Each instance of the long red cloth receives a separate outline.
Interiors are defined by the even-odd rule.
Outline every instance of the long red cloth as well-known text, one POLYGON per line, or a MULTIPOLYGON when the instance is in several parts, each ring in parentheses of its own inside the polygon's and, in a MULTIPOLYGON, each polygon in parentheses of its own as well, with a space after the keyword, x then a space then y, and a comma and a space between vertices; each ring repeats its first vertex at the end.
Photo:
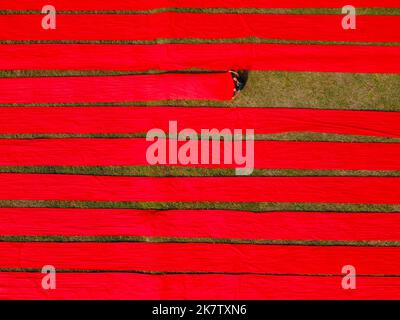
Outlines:
POLYGON ((52 235, 65 236, 118 236, 204 238, 256 240, 346 240, 360 241, 365 240, 400 240, 400 215, 396 213, 355 213, 323 212, 271 212, 259 213, 218 210, 171 210, 165 211, 143 210, 113 209, 73 209, 51 208, 0 208, 0 234, 8 236, 48 236, 52 235))
MULTIPOLYGON (((30 139, 26 140, 8 139, 0 139, 0 166, 148 166, 147 151, 154 143, 145 139, 91 139, 30 139)), ((254 167, 266 169, 291 169, 364 170, 400 170, 400 143, 358 143, 312 142, 262 141, 254 141, 254 167)), ((225 142, 218 142, 216 150, 208 139, 201 141, 196 141, 198 155, 196 159, 197 163, 191 163, 184 166, 197 167, 234 168, 239 166, 235 156, 237 145, 233 145, 230 155, 232 159, 229 164, 224 157, 225 142), (209 164, 201 164, 202 153, 205 149, 209 154, 209 164), (220 154, 220 161, 216 164, 210 164, 214 154, 220 154)), ((183 166, 178 157, 178 164, 174 165, 167 162, 159 165, 183 166)), ((177 151, 187 142, 178 141, 177 151)), ((167 149, 171 140, 165 140, 167 149)), ((239 142, 242 146, 245 150, 245 142, 239 142)))
MULTIPOLYGON (((311 2, 303 0, 212 0, 187 0, 183 1, 175 0, 153 0, 141 1, 135 0, 131 1, 121 0, 113 0, 112 2, 105 0, 83 0, 79 1, 61 0, 52 0, 51 3, 57 10, 147 10, 161 8, 255 8, 333 8, 346 6, 347 2, 342 0, 315 0, 311 2)), ((3 0, 0 5, 0 10, 40 10, 43 6, 43 2, 36 0, 21 0, 17 1, 11 0, 3 0)), ((352 0, 351 4, 356 7, 399 7, 398 0, 384 0, 380 1, 374 0, 352 0)))
POLYGON ((281 44, 241 44, 172 44, 142 45, 66 44, 16 44, 2 45, 0 52, 0 69, 9 70, 19 69, 38 70, 136 70, 140 71, 155 70, 183 70, 192 68, 212 70, 264 70, 297 71, 386 73, 400 73, 400 46, 319 45, 281 44))
POLYGON ((224 73, 192 73, 148 75, 85 77, 45 77, 23 78, 0 78, 0 104, 64 103, 70 103, 119 102, 180 99, 205 100, 228 100, 232 99, 234 86, 230 72, 224 73))
POLYGON ((312 132, 393 137, 400 137, 400 112, 360 111, 299 109, 289 108, 246 108, 242 107, 228 108, 142 107, 2 107, 0 111, 0 134, 39 134, 54 133, 77 134, 122 133, 145 133, 154 128, 159 128, 167 132, 170 119, 177 121, 179 130, 186 128, 190 128, 196 131, 207 128, 216 128, 220 130, 227 128, 231 130, 253 128, 256 134, 270 134, 288 132, 312 132))
POLYGON ((5 40, 142 40, 196 38, 203 39, 224 39, 253 37, 269 39, 300 40, 329 41, 395 42, 400 41, 400 16, 368 15, 358 15, 357 20, 357 28, 353 30, 345 30, 342 26, 343 15, 309 15, 237 14, 216 14, 167 12, 156 14, 117 15, 114 14, 74 15, 57 14, 57 30, 46 30, 41 27, 42 15, 0 15, 0 39, 5 40))
POLYGON ((72 300, 97 299, 141 299, 158 300, 162 299, 173 300, 185 299, 198 300, 233 300, 256 299, 307 299, 311 300, 334 299, 364 299, 368 300, 385 299, 389 300, 400 299, 400 277, 369 277, 357 276, 357 290, 344 290, 341 285, 342 277, 307 276, 273 276, 239 275, 151 275, 120 273, 57 273, 56 282, 57 290, 44 290, 41 285, 42 280, 45 274, 37 273, 27 273, 1 272, 0 277, 0 299, 68 299, 72 300))
POLYGON ((150 202, 293 202, 304 203, 308 202, 323 203, 400 204, 400 179, 393 177, 222 177, 160 177, 93 176, 79 175, 49 174, 0 174, 0 200, 54 200, 111 201, 150 202))
POLYGON ((237 273, 299 274, 304 275, 316 274, 335 275, 341 275, 342 267, 346 265, 356 266, 357 274, 362 275, 400 275, 400 248, 387 247, 306 246, 229 244, 169 243, 81 243, 1 242, 0 247, 0 264, 2 268, 13 269, 41 268, 45 265, 53 265, 60 270, 89 270, 175 272, 237 273))

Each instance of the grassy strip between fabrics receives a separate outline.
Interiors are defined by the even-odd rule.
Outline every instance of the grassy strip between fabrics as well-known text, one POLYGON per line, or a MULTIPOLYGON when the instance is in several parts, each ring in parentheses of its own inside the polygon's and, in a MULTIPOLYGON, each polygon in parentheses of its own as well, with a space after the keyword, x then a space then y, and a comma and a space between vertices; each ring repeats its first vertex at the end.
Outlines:
POLYGON ((307 40, 296 40, 272 39, 253 37, 249 37, 245 38, 210 39, 184 38, 158 38, 154 40, 0 40, 0 44, 127 44, 125 45, 134 44, 150 45, 161 44, 238 44, 242 43, 265 44, 303 44, 318 45, 316 44, 325 45, 357 45, 361 46, 365 45, 374 46, 399 46, 400 42, 363 42, 341 41, 329 41, 307 40))
POLYGON ((221 244, 231 244, 244 245, 248 244, 257 245, 276 245, 299 246, 334 246, 379 247, 400 247, 400 241, 349 241, 327 240, 270 240, 266 239, 260 240, 234 239, 199 238, 165 237, 143 237, 121 236, 99 236, 95 237, 69 236, 0 236, 0 242, 57 242, 61 243, 82 242, 111 242, 118 243, 125 242, 168 243, 198 243, 221 244))
MULTIPOLYGON (((284 132, 286 133, 274 134, 256 134, 254 138, 255 141, 296 141, 321 142, 366 143, 400 143, 400 138, 399 138, 364 136, 346 135, 305 132, 284 132)), ((131 134, 1 134, 0 139, 64 139, 66 138, 71 139, 88 138, 107 139, 130 138, 134 139, 138 138, 146 138, 146 133, 133 133, 131 134)))
MULTIPOLYGON (((91 270, 69 269, 61 269, 56 271, 58 274, 67 273, 112 273, 116 274, 120 273, 131 274, 139 274, 159 276, 176 275, 186 274, 191 275, 231 275, 235 276, 242 275, 270 276, 281 277, 291 277, 289 276, 298 277, 338 277, 343 278, 343 274, 296 274, 298 273, 288 274, 262 273, 258 272, 210 272, 188 271, 159 271, 137 270, 91 270)), ((0 273, 14 272, 33 273, 42 273, 42 269, 28 268, 0 268, 0 273)), ((357 277, 380 278, 399 277, 399 274, 358 274, 357 277)))
MULTIPOLYGON (((149 166, 81 166, 77 167, 61 166, 30 166, 12 167, 4 166, 0 168, 0 173, 30 173, 53 174, 97 175, 110 176, 135 176, 158 177, 203 177, 210 176, 224 177, 235 176, 235 169, 213 168, 199 168, 177 167, 149 166)), ((287 169, 255 169, 252 176, 267 177, 277 177, 281 176, 296 177, 294 176, 305 177, 311 176, 320 177, 328 177, 326 176, 339 177, 353 176, 360 177, 376 177, 380 176, 389 177, 400 177, 400 171, 364 170, 309 170, 287 169)))
MULTIPOLYGON (((101 11, 97 10, 83 10, 79 11, 67 10, 58 10, 58 14, 133 14, 154 14, 166 12, 197 13, 222 14, 300 14, 342 14, 342 8, 262 8, 176 8, 170 7, 172 8, 161 8, 150 10, 123 11, 121 10, 105 10, 101 11)), ((356 8, 358 15, 400 15, 400 8, 356 8)), ((0 10, 0 14, 41 14, 41 10, 0 10)))
POLYGON ((0 203, 0 208, 13 208, 17 207, 30 208, 97 208, 110 209, 114 208, 123 209, 154 210, 183 210, 187 209, 198 210, 224 210, 247 211, 258 213, 294 211, 305 212, 347 212, 352 213, 361 212, 400 213, 400 205, 366 204, 352 204, 330 203, 254 203, 214 202, 132 202, 74 201, 39 201, 17 200, 2 200, 0 203))

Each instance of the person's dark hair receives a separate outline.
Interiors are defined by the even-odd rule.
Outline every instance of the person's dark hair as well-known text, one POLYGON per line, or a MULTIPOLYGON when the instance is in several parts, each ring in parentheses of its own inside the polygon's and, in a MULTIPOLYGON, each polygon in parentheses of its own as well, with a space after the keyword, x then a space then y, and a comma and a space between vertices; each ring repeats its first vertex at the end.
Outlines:
POLYGON ((235 96, 241 91, 245 88, 248 78, 248 71, 237 71, 231 70, 230 72, 232 76, 234 84, 234 96, 235 96))

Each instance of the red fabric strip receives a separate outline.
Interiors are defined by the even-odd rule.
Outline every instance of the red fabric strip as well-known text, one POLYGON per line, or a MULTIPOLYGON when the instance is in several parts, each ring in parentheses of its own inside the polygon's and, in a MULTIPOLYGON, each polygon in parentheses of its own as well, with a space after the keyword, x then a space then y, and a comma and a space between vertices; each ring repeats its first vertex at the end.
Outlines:
POLYGON ((167 243, 76 243, 4 242, 0 244, 0 267, 5 268, 16 268, 21 269, 32 268, 39 269, 46 265, 52 265, 61 270, 151 271, 160 272, 203 272, 226 273, 256 273, 304 275, 315 274, 341 275, 343 265, 353 265, 359 275, 398 275, 400 271, 400 248, 390 247, 368 247, 290 246, 284 245, 280 246, 229 244, 167 243))
MULTIPOLYGON (((334 8, 346 6, 347 2, 342 0, 315 0, 311 3, 304 0, 215 0, 187 0, 183 1, 173 0, 157 0, 137 1, 115 0, 111 2, 106 0, 84 0, 80 1, 60 0, 52 0, 51 4, 58 10, 146 10, 169 7, 170 8, 310 8, 334 8)), ((3 0, 0 6, 0 10, 40 10, 43 6, 43 2, 36 0, 21 0, 17 1, 9 0, 3 0)), ((352 5, 356 7, 367 7, 371 8, 376 7, 399 7, 398 0, 384 0, 380 1, 374 0, 352 0, 352 5)))
POLYGON ((193 38, 206 39, 237 38, 254 37, 270 39, 332 41, 392 42, 400 41, 400 16, 366 15, 357 15, 357 30, 343 30, 342 25, 343 15, 313 15, 235 14, 223 14, 185 13, 167 12, 156 14, 119 15, 112 14, 82 15, 57 15, 57 30, 46 30, 41 27, 41 22, 43 15, 1 15, 0 20, 0 39, 5 40, 144 40, 193 38))
POLYGON ((295 202, 308 202, 386 204, 400 204, 400 179, 393 177, 222 177, 189 177, 185 178, 167 177, 86 176, 55 174, 0 174, 0 200, 68 200, 154 202, 295 202))
POLYGON ((178 121, 178 129, 191 128, 197 131, 206 128, 216 128, 220 130, 227 128, 231 130, 253 128, 257 134, 263 134, 289 132, 313 132, 377 136, 400 137, 400 112, 394 112, 298 109, 284 108, 206 108, 162 107, 4 107, 0 109, 0 134, 36 133, 40 134, 51 133, 80 134, 113 133, 145 133, 154 128, 159 128, 167 132, 169 120, 174 120, 178 121))
MULTIPOLYGON (((26 140, 6 139, 0 139, 0 166, 146 166, 150 164, 147 160, 147 150, 155 143, 144 139, 90 139, 30 139, 26 140)), ((400 143, 356 143, 312 142, 260 141, 254 141, 254 148, 255 168, 276 169, 302 169, 353 170, 400 170, 400 143)), ((212 142, 208 141, 196 141, 198 149, 197 163, 201 162, 202 151, 207 150, 210 155, 208 163, 212 163, 211 158, 212 154, 220 154, 220 164, 190 164, 184 166, 197 167, 234 168, 240 166, 235 160, 235 145, 230 153, 232 160, 231 164, 227 164, 224 154, 224 142, 219 143, 219 149, 212 148, 212 142)), ((183 146, 187 142, 177 142, 177 150, 183 146)), ((168 148, 170 140, 166 140, 166 148, 168 148)), ((183 166, 180 161, 178 158, 178 166, 183 166)), ((245 148, 245 141, 240 144, 245 148)), ((169 165, 169 162, 160 165, 169 165)))
POLYGON ((174 74, 119 76, 85 77, 46 77, 24 78, 0 78, 0 103, 7 104, 40 103, 59 103, 120 102, 177 99, 210 100, 228 100, 232 99, 234 87, 231 74, 227 73, 174 74))
POLYGON ((36 70, 137 70, 141 71, 154 70, 183 70, 193 68, 213 70, 263 70, 296 71, 345 72, 361 72, 400 73, 400 46, 313 45, 267 44, 242 44, 176 44, 140 45, 58 44, 2 45, 0 52, 0 69, 9 70, 21 69, 36 70))
POLYGON ((368 240, 390 240, 394 241, 400 239, 400 214, 384 213, 340 213, 318 212, 283 212, 259 213, 216 210, 171 210, 165 211, 113 209, 79 209, 33 208, 0 208, 0 234, 11 236, 48 236, 52 235, 69 236, 125 236, 203 238, 265 240, 351 240, 355 241, 368 240))
POLYGON ((400 299, 400 277, 357 277, 357 290, 344 290, 341 285, 342 277, 292 276, 224 275, 150 275, 119 273, 57 273, 56 284, 57 290, 42 290, 41 281, 45 275, 40 273, 1 273, 0 275, 0 299, 63 299, 67 300, 108 299, 117 300, 121 299, 176 300, 184 299, 199 300, 234 300, 257 299, 307 299, 311 300, 334 299, 362 299, 371 300, 384 299, 389 300, 400 299))

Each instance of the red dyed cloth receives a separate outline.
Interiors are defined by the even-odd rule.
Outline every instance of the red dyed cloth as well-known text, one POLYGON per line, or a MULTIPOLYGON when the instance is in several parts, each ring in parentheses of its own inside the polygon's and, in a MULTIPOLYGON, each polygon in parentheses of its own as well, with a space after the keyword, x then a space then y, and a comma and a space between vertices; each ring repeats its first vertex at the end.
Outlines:
POLYGON ((38 273, 27 273, 1 272, 0 277, 0 299, 63 299, 81 300, 86 299, 110 299, 119 300, 123 299, 178 300, 186 299, 199 300, 206 300, 281 299, 285 300, 304 299, 314 300, 331 299, 364 299, 369 300, 384 299, 389 300, 400 299, 400 277, 357 277, 357 290, 342 290, 340 277, 314 276, 276 276, 254 275, 197 275, 189 274, 167 275, 151 275, 132 273, 58 273, 57 278, 57 290, 43 290, 40 284, 44 274, 38 273))
POLYGON ((1 242, 0 247, 0 263, 3 268, 39 269, 46 265, 51 257, 52 264, 61 270, 77 270, 136 271, 171 272, 234 273, 272 274, 281 275, 289 274, 310 275, 320 274, 341 275, 342 266, 349 265, 357 266, 358 275, 394 275, 400 268, 400 249, 391 247, 324 246, 257 245, 239 244, 171 243, 147 243, 143 242, 135 243, 69 243, 1 242))
POLYGON ((203 73, 199 74, 191 73, 151 75, 84 77, 46 77, 24 78, 0 78, 0 104, 22 104, 45 103, 82 103, 119 102, 180 99, 201 100, 231 100, 233 96, 234 86, 231 74, 227 73, 203 73))
MULTIPOLYGON (((51 3, 57 10, 146 10, 170 7, 171 8, 310 8, 333 8, 346 6, 347 2, 342 0, 313 0, 312 2, 304 0, 183 0, 149 0, 145 1, 131 0, 115 0, 111 1, 103 0, 83 0, 79 1, 63 0, 52 0, 51 3)), ((0 10, 39 10, 43 7, 43 2, 38 0, 21 0, 17 1, 11 0, 3 0, 0 5, 0 10)), ((399 6, 398 0, 352 0, 351 4, 356 7, 365 7, 369 8, 380 7, 386 8, 399 6)))
POLYGON ((67 175, 53 174, 5 174, 0 174, 0 200, 59 200, 153 202, 251 202, 340 203, 387 204, 400 204, 400 179, 393 177, 186 177, 142 177, 108 176, 67 175))
POLYGON ((238 129, 245 130, 249 128, 254 129, 256 134, 271 134, 289 132, 311 132, 385 137, 400 137, 400 112, 360 111, 277 108, 250 108, 236 107, 232 108, 166 107, 136 107, 6 107, 0 108, 0 134, 40 134, 53 133, 70 134, 145 133, 154 128, 159 128, 167 132, 170 119, 177 121, 178 129, 191 128, 197 131, 206 128, 216 128, 220 130, 227 128, 231 130, 238 129))
MULTIPOLYGON (((254 167, 260 169, 307 169, 314 170, 318 169, 333 170, 400 170, 400 143, 364 143, 318 142, 258 141, 254 141, 254 167)), ((147 151, 154 142, 146 141, 146 139, 73 139, 48 139, 30 140, 0 139, 0 166, 146 166, 151 165, 146 158, 147 151)), ((241 167, 235 160, 236 145, 232 142, 232 149, 230 153, 232 160, 229 164, 224 156, 225 142, 218 143, 217 150, 212 148, 212 143, 208 141, 197 141, 197 163, 192 162, 184 166, 193 167, 224 168, 234 168, 241 167), (203 153, 206 149, 209 154, 208 165, 201 161, 203 153), (219 163, 212 164, 212 158, 213 154, 220 154, 219 163)), ((166 162, 159 165, 176 166, 183 166, 179 160, 177 164, 171 164, 167 156, 166 162)), ((178 141, 175 155, 179 150, 186 142, 178 141)), ((167 150, 171 140, 167 140, 165 145, 167 150)), ((244 150, 245 142, 240 142, 244 150)), ((248 152, 244 155, 250 156, 248 152)))
POLYGON ((1 235, 40 236, 62 235, 67 236, 134 236, 138 237, 201 238, 256 240, 335 240, 345 241, 388 240, 395 241, 400 238, 400 214, 393 213, 309 212, 263 212, 259 213, 238 211, 216 210, 165 210, 167 211, 116 209, 79 209, 57 208, 0 208, 0 231, 1 235))
POLYGON ((209 70, 264 70, 297 71, 341 72, 378 73, 400 73, 400 46, 322 45, 276 44, 251 44, 241 43, 239 44, 160 44, 156 45, 78 44, 34 44, 2 45, 0 52, 0 68, 7 70, 19 69, 40 70, 134 70, 142 71, 157 70, 182 70, 194 68, 209 70))
POLYGON ((85 15, 81 14, 73 15, 57 14, 57 30, 44 30, 40 24, 43 16, 34 14, 24 15, 0 15, 0 39, 5 40, 144 40, 169 39, 186 39, 190 38, 203 39, 228 39, 254 37, 266 39, 295 40, 381 42, 400 42, 400 16, 392 15, 357 15, 357 28, 353 30, 345 30, 342 26, 343 15, 326 15, 274 14, 218 14, 165 12, 167 13, 124 15, 108 14, 85 15))

